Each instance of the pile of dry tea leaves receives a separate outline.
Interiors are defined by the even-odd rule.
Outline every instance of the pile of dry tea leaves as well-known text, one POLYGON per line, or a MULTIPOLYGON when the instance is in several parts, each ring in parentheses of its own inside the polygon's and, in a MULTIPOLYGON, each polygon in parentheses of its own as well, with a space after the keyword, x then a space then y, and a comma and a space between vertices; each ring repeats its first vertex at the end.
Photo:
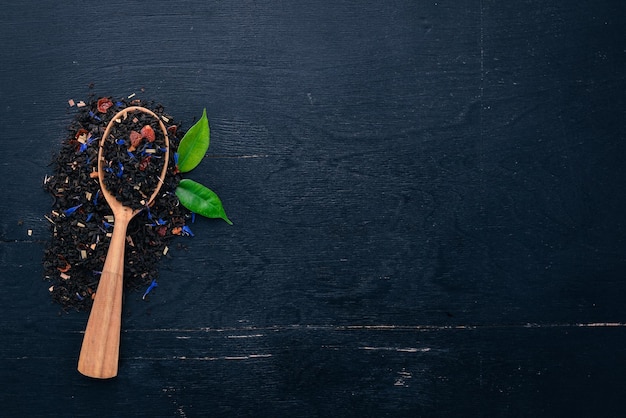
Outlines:
POLYGON ((125 206, 135 209, 142 209, 160 183, 167 151, 164 133, 156 119, 145 112, 130 111, 113 124, 108 136, 104 142, 102 148, 103 179, 105 187, 119 201, 125 206))
MULTIPOLYGON (((127 290, 145 288, 152 289, 156 285, 158 260, 169 252, 168 245, 173 237, 192 233, 186 223, 193 215, 181 205, 174 192, 181 179, 174 160, 179 143, 184 134, 179 123, 165 113, 161 105, 137 99, 93 98, 76 104, 70 99, 70 107, 76 111, 60 150, 53 158, 54 173, 44 178, 43 186, 53 197, 52 211, 44 216, 50 223, 51 237, 44 251, 44 278, 50 282, 49 291, 54 301, 60 303, 64 310, 87 310, 91 307, 107 252, 114 221, 111 210, 101 194, 97 174, 97 160, 99 143, 110 119, 119 111, 130 106, 145 106, 159 116, 167 128, 170 148, 168 167, 164 182, 152 206, 144 208, 130 223, 127 232, 125 255, 124 285, 127 290)), ((160 171, 158 161, 162 139, 154 141, 152 135, 160 130, 153 127, 140 130, 144 142, 133 147, 129 139, 120 134, 118 142, 120 160, 119 167, 110 166, 112 180, 123 180, 123 163, 141 164, 145 171, 160 171)), ((138 127, 151 126, 138 121, 138 127)))

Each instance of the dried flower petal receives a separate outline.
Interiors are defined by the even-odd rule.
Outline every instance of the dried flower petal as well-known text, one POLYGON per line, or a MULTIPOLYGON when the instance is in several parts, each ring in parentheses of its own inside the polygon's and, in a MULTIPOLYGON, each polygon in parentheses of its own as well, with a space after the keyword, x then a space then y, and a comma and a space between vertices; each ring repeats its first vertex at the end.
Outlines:
POLYGON ((173 174, 175 175, 179 173, 180 173, 180 171, 178 167, 178 153, 176 152, 174 152, 173 157, 174 161, 174 165, 173 174))
POLYGON ((102 98, 98 100, 97 104, 97 108, 100 113, 105 113, 107 112, 109 108, 113 106, 113 102, 108 98, 102 98))
POLYGON ((142 298, 143 299, 145 300, 146 297, 152 290, 153 289, 158 286, 158 282, 157 284, 156 279, 153 279, 151 283, 145 292, 142 298))
POLYGON ((141 130, 141 134, 143 138, 144 138, 149 142, 154 142, 155 140, 155 133, 153 129, 150 125, 145 125, 141 130))
POLYGON ((81 207, 82 207, 82 203, 80 204, 69 208, 64 211, 65 216, 69 216, 72 214, 81 207))
POLYGON ((103 120, 92 111, 89 111, 89 115, 94 119, 98 121, 102 121, 103 120))

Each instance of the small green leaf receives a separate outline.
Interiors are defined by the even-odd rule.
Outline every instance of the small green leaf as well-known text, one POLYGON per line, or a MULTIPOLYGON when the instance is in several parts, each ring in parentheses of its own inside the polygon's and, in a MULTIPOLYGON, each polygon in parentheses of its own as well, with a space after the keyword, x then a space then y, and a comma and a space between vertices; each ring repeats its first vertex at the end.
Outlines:
POLYGON ((189 179, 182 179, 174 192, 184 206, 191 211, 203 216, 210 218, 221 218, 231 225, 233 224, 228 218, 223 208, 221 201, 216 193, 201 184, 189 179))
POLYGON ((204 109, 202 117, 187 131, 180 143, 178 149, 178 168, 180 172, 188 172, 195 168, 203 159, 209 147, 210 139, 210 131, 206 113, 206 109, 204 109))

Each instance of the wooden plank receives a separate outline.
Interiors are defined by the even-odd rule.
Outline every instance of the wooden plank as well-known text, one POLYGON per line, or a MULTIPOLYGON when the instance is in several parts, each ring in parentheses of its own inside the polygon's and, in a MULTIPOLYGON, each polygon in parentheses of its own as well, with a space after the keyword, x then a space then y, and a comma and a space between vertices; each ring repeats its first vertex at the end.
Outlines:
MULTIPOLYGON (((216 414, 256 415, 260 409, 271 415, 298 413, 308 416, 331 415, 383 415, 388 414, 442 416, 473 414, 516 414, 520 411, 534 415, 587 414, 617 406, 622 399, 613 384, 625 373, 624 352, 618 343, 624 339, 624 324, 546 324, 532 325, 480 327, 340 327, 334 326, 244 327, 223 329, 151 329, 126 331, 122 337, 121 373, 115 381, 104 386, 105 396, 93 397, 95 383, 75 373, 58 376, 40 373, 40 385, 55 391, 46 404, 50 410, 74 410, 81 416, 103 407, 113 415, 135 409, 139 414, 158 410, 160 414, 197 415, 209 410, 216 414), (115 388, 133 393, 123 397, 115 388)), ((66 346, 49 354, 35 344, 19 356, 3 355, 3 363, 15 371, 11 376, 12 385, 3 394, 6 412, 10 414, 36 414, 41 411, 40 394, 18 390, 31 382, 33 368, 47 370, 52 362, 63 370, 75 365, 76 358, 67 354, 67 340, 73 340, 76 347, 80 345, 80 334, 51 334, 53 345, 66 346)), ((21 331, 17 336, 29 341, 34 337, 21 331)))
POLYGON ((0 117, 0 177, 4 195, 0 202, 0 307, 0 398, 6 416, 92 416, 104 410, 115 416, 256 416, 456 416, 610 416, 621 410, 624 369, 625 220, 623 211, 624 95, 623 9, 614 3, 585 1, 564 5, 533 1, 516 4, 477 1, 376 3, 304 2, 189 2, 176 6, 157 0, 147 5, 130 3, 6 5, 0 14, 0 90, 4 105, 0 117), (213 141, 206 161, 188 176, 218 191, 235 226, 200 219, 192 227, 196 237, 176 240, 161 267, 158 287, 143 301, 140 292, 127 292, 124 301, 120 376, 104 385, 85 379, 75 371, 86 314, 62 313, 50 302, 39 264, 48 232, 49 197, 39 192, 52 149, 57 148, 73 110, 67 100, 84 101, 90 93, 125 96, 135 93, 161 102, 188 127, 206 106, 213 141))

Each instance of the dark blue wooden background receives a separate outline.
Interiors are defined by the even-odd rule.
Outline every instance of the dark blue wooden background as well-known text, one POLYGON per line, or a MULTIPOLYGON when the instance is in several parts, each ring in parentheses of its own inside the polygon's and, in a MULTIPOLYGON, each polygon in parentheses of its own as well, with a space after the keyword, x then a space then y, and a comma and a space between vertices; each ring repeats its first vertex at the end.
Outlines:
POLYGON ((626 6, 620 1, 293 1, 84 2, 74 1, 14 2, 0 6, 0 269, 0 416, 21 416, 618 416, 623 404, 626 363, 625 199, 626 117, 626 6), (76 364, 87 314, 63 312, 50 300, 40 261, 50 232, 44 216, 52 201, 40 188, 53 151, 57 150, 73 113, 66 100, 85 100, 91 94, 155 99, 188 127, 206 106, 212 130, 212 144, 205 162, 189 176, 218 191, 235 226, 202 219, 194 225, 195 238, 182 238, 161 265, 160 285, 146 302, 138 292, 125 295, 120 373, 114 381, 93 381, 78 374, 76 364))

